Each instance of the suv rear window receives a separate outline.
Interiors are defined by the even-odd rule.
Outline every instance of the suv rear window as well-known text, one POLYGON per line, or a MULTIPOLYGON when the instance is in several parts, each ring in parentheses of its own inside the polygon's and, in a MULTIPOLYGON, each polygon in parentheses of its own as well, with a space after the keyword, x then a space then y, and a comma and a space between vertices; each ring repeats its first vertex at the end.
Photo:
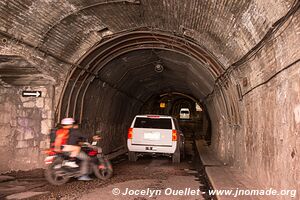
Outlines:
POLYGON ((181 111, 182 114, 189 114, 189 111, 181 111))
POLYGON ((172 126, 171 119, 163 118, 145 118, 137 117, 135 121, 134 128, 145 128, 162 129, 172 129, 172 126))

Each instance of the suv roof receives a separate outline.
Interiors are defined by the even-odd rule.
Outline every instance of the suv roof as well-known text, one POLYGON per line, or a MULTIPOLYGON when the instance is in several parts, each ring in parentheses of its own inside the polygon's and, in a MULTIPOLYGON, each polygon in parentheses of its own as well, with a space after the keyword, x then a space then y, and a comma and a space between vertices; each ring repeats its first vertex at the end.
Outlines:
POLYGON ((145 114, 147 115, 136 115, 136 117, 153 118, 174 118, 172 116, 164 115, 149 114, 145 114))
POLYGON ((189 108, 182 108, 179 110, 188 110, 189 112, 189 108))

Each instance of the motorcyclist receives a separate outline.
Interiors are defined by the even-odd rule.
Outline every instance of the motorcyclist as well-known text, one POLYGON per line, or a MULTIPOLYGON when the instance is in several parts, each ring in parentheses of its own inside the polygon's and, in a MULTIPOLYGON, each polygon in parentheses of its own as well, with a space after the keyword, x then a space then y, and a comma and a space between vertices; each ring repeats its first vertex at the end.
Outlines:
MULTIPOLYGON (((82 135, 78 128, 73 128, 75 120, 72 118, 64 118, 61 122, 62 128, 58 130, 57 129, 55 143, 54 145, 55 151, 60 152, 62 152, 61 151, 70 153, 70 157, 73 158, 77 158, 81 160, 81 167, 80 165, 81 176, 77 179, 80 180, 85 180, 83 181, 93 180, 87 175, 89 174, 88 169, 88 167, 90 159, 88 155, 85 152, 81 151, 81 148, 78 143, 83 139, 87 138, 83 135, 82 135)), ((70 167, 80 167, 74 162, 76 161, 69 161, 64 164, 70 167)))

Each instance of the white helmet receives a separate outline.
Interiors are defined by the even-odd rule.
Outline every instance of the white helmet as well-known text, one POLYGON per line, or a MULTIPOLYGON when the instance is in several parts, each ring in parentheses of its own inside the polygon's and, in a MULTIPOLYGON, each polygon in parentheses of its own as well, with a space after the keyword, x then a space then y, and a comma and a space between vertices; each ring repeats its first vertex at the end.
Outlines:
POLYGON ((64 125, 70 125, 74 124, 75 120, 72 118, 65 118, 61 120, 61 124, 64 125))

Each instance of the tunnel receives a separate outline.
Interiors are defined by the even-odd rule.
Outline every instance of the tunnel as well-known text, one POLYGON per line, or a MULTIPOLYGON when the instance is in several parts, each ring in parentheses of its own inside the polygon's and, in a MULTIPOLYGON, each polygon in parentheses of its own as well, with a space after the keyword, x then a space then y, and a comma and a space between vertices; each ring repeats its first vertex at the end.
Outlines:
MULTIPOLYGON (((136 114, 147 114, 146 110, 141 112, 141 108, 147 106, 147 100, 153 96, 159 96, 166 93, 170 95, 174 93, 182 94, 186 100, 191 93, 194 104, 201 101, 201 103, 213 88, 214 80, 224 69, 211 55, 211 53, 195 45, 192 41, 173 36, 162 32, 155 33, 148 30, 138 30, 120 35, 116 38, 112 38, 98 45, 94 46, 90 52, 86 53, 79 64, 80 68, 75 66, 67 79, 68 81, 64 88, 60 106, 57 112, 57 124, 64 117, 72 117, 78 120, 81 125, 89 132, 105 132, 114 140, 106 144, 112 148, 114 143, 116 148, 122 144, 122 140, 126 138, 127 130, 136 114), (160 65, 162 69, 156 69, 160 65)), ((159 114, 159 111, 148 111, 148 113, 159 114)), ((158 107, 159 103, 154 103, 152 107, 158 107)), ((174 114, 179 114, 179 109, 174 114)), ((163 114, 172 114, 168 112, 163 114)))
MULTIPOLYGON (((5 0, 0 2, 0 120, 0 152, 1 156, 0 173, 17 170, 30 170, 43 167, 44 156, 42 150, 49 147, 49 130, 66 117, 72 117, 79 123, 82 130, 86 135, 91 136, 95 133, 101 133, 103 137, 102 147, 106 154, 121 148, 126 148, 127 132, 134 117, 138 114, 163 114, 178 117, 180 108, 187 107, 192 111, 192 117, 202 119, 195 122, 193 140, 204 140, 215 158, 221 161, 223 167, 229 167, 247 174, 260 184, 275 188, 299 190, 300 114, 299 50, 300 34, 299 1, 228 0, 216 1, 193 0, 189 1, 153 0, 69 1, 46 0, 34 1, 5 0), (160 103, 165 103, 167 107, 160 107, 160 103), (201 111, 195 111, 198 105, 201 111)), ((189 130, 188 126, 182 130, 189 130)))

